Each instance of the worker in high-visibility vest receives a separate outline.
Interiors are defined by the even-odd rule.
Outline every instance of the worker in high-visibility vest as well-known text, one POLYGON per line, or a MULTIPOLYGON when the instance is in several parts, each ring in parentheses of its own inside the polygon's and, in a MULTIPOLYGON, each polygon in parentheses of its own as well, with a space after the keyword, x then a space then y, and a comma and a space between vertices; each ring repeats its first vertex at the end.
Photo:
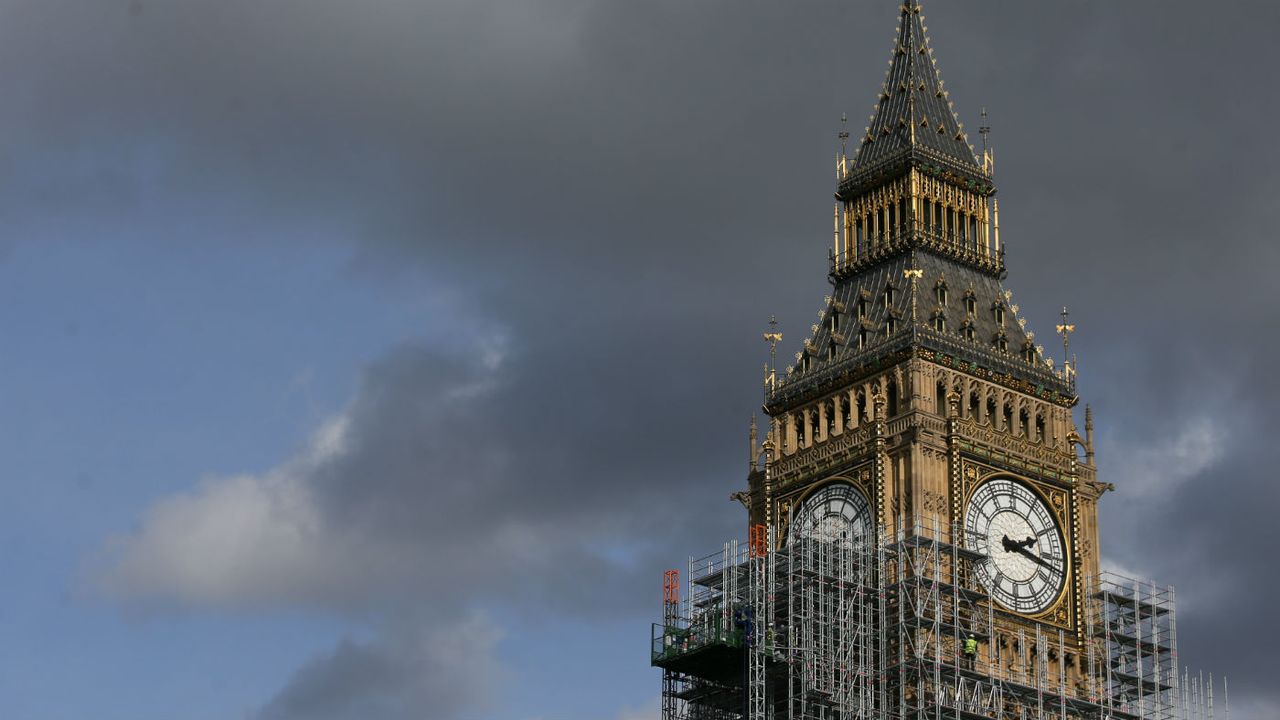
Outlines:
POLYGON ((974 668, 978 649, 978 642, 973 634, 969 634, 965 640, 963 646, 963 654, 967 665, 970 669, 974 668))

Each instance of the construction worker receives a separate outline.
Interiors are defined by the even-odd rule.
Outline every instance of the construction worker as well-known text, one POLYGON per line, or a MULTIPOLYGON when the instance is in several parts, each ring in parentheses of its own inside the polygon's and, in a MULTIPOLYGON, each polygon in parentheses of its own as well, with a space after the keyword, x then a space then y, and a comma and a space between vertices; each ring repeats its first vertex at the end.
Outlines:
POLYGON ((963 653, 966 664, 969 669, 974 669, 978 647, 978 642, 973 634, 969 634, 965 640, 963 646, 963 653))

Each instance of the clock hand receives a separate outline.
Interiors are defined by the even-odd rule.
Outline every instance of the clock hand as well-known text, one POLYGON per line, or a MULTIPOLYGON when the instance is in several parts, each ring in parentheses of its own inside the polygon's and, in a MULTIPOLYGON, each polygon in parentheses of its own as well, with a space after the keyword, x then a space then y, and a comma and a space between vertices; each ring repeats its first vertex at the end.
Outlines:
POLYGON ((1035 543, 1036 538, 1030 537, 1022 541, 1015 541, 1010 539, 1007 534, 1002 536, 1002 546, 1006 552, 1014 552, 1029 547, 1035 543))
POLYGON ((1029 551, 1019 545, 1014 551, 1030 559, 1038 564, 1056 572, 1060 571, 1058 567, 1052 563, 1029 551))

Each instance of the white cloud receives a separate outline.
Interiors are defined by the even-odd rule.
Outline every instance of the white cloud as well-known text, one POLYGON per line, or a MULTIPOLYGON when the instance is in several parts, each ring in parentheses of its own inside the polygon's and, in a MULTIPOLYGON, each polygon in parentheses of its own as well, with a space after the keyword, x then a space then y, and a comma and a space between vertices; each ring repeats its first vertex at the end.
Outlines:
POLYGON ((499 433, 485 433, 493 399, 501 385, 503 343, 497 339, 478 347, 479 364, 468 364, 423 351, 402 349, 370 374, 351 406, 321 424, 304 447, 269 472, 209 478, 192 491, 162 499, 147 510, 136 530, 109 539, 92 572, 95 586, 120 601, 218 607, 276 604, 365 607, 412 588, 423 592, 419 599, 446 600, 450 592, 474 590, 514 566, 547 559, 560 543, 546 525, 498 512, 469 518, 468 511, 498 505, 511 479, 505 459, 510 451, 499 433), (452 574, 452 583, 435 582, 452 574))
MULTIPOLYGON (((565 581, 568 574, 593 573, 593 592, 625 593, 605 579, 608 573, 634 570, 608 563, 604 551, 637 517, 618 492, 659 492, 652 483, 623 482, 616 472, 617 487, 606 490, 584 466, 600 438, 577 437, 587 452, 565 445, 560 427, 542 417, 545 406, 517 395, 530 386, 507 377, 505 339, 478 343, 463 357, 406 345, 371 367, 351 404, 319 427, 305 446, 268 472, 209 478, 192 490, 162 499, 146 510, 137 528, 109 539, 90 571, 92 586, 124 604, 225 608, 275 606, 367 611, 414 602, 461 608, 473 600, 522 594, 574 602, 586 607, 618 607, 618 602, 602 603, 565 581)), ((613 462, 610 453, 599 453, 600 462, 613 462)))
POLYGON ((1114 436, 1108 437, 1100 453, 1103 464, 1101 477, 1116 484, 1123 493, 1131 498, 1152 499, 1162 496, 1166 497, 1184 483, 1200 474, 1223 458, 1227 450, 1228 432, 1223 418, 1217 415, 1202 414, 1189 417, 1169 435, 1145 444, 1136 443, 1114 436))
POLYGON ((1103 573, 1107 573, 1131 579, 1146 580, 1145 576, 1139 573, 1127 566, 1123 565, 1108 557, 1102 557, 1100 560, 1100 568, 1103 573))
POLYGON ((660 708, 661 696, 656 696, 649 701, 639 706, 625 708, 618 713, 617 720, 657 720, 660 715, 660 708))
POLYGON ((104 565, 98 567, 95 579, 101 589, 117 599, 155 597, 184 604, 225 605, 248 599, 264 599, 293 595, 324 583, 333 556, 332 539, 326 536, 321 514, 307 482, 308 473, 342 452, 342 431, 346 419, 339 417, 325 424, 297 458, 261 476, 243 475, 206 480, 196 490, 160 500, 147 511, 137 532, 108 539, 104 565))

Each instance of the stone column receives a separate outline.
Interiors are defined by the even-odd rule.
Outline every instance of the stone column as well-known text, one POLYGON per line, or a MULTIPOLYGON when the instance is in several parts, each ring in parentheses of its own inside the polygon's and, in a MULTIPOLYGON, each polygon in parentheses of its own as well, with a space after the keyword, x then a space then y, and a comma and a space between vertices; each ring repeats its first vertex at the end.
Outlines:
POLYGON ((828 425, 827 408, 827 404, 825 400, 818 404, 818 425, 816 437, 816 442, 823 442, 827 440, 827 429, 828 425))

